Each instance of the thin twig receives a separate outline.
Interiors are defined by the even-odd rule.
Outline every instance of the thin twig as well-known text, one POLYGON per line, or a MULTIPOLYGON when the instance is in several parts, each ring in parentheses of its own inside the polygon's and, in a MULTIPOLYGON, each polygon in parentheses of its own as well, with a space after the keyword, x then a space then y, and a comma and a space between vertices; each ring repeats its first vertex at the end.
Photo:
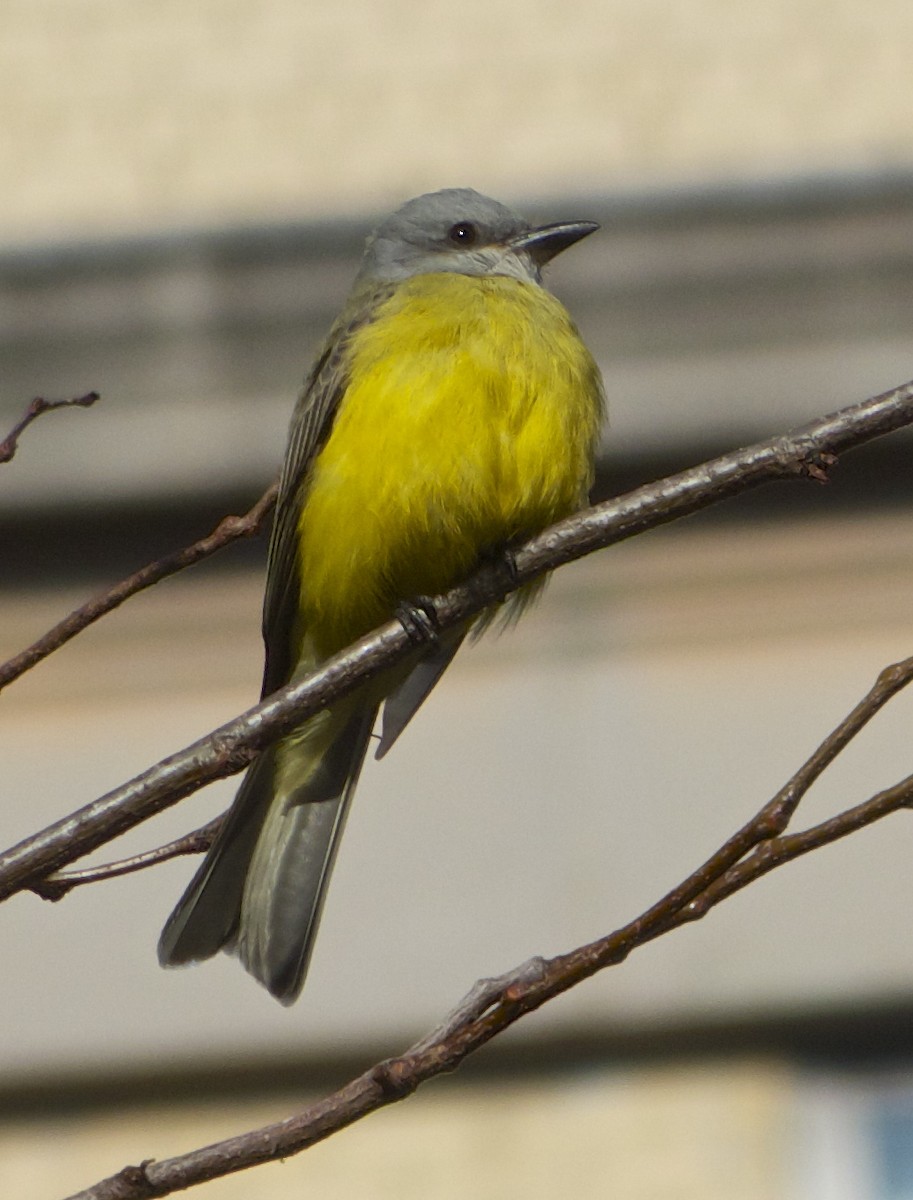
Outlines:
POLYGON ((913 774, 895 785, 819 824, 800 832, 763 841, 745 861, 735 865, 690 904, 683 914, 682 921, 698 919, 713 906, 779 866, 860 830, 889 815, 913 806, 913 774))
MULTIPOLYGON (((535 959, 497 979, 480 981, 432 1033, 425 1036, 402 1055, 379 1063, 336 1092, 287 1119, 172 1158, 129 1166, 68 1199, 73 1200, 148 1200, 300 1152, 376 1110, 408 1096, 429 1079, 457 1068, 464 1060, 519 1019, 604 968, 620 964, 634 951, 662 934, 699 919, 720 902, 776 868, 913 804, 913 776, 803 833, 763 839, 773 811, 787 823, 796 807, 783 806, 782 796, 803 796, 809 774, 819 773, 864 725, 854 715, 864 706, 869 718, 898 688, 890 686, 873 699, 877 685, 777 795, 703 865, 643 914, 606 937, 549 960, 535 959), (726 868, 733 847, 743 834, 758 847, 743 860, 726 868)), ((909 662, 901 673, 909 683, 909 662)), ((897 669, 887 668, 880 681, 897 669)))
MULTIPOLYGON (((464 583, 433 599, 438 625, 443 631, 467 619, 511 592, 559 565, 707 507, 727 497, 773 481, 821 476, 836 454, 913 423, 913 382, 815 421, 792 433, 733 452, 585 511, 556 524, 514 551, 511 574, 488 564, 464 583)), ((25 888, 168 807, 205 784, 241 770, 266 746, 290 731, 306 718, 405 657, 413 647, 407 632, 398 621, 392 621, 329 661, 311 677, 285 686, 248 711, 116 789, 0 855, 0 900, 25 888)))
POLYGON ((90 868, 62 873, 55 873, 35 882, 30 889, 42 898, 52 901, 59 901, 75 887, 123 876, 181 856, 204 853, 210 846, 224 819, 223 813, 201 827, 162 846, 119 860, 90 868))
MULTIPOLYGON (((801 833, 782 837, 798 806, 814 782, 891 698, 913 681, 913 656, 883 669, 871 689, 825 739, 786 784, 753 817, 682 884, 671 891, 627 928, 635 935, 637 946, 686 921, 698 919, 719 901, 781 864, 844 836, 908 805, 913 794, 913 777, 824 822, 801 833)), ((607 964, 598 957, 605 940, 567 955, 588 973, 594 947, 597 967, 607 964)), ((620 948, 613 943, 612 953, 620 948)))
POLYGON ((49 411, 67 407, 90 407, 100 398, 98 393, 93 391, 81 396, 55 400, 50 400, 40 397, 34 398, 27 406, 23 415, 0 443, 0 465, 11 461, 17 451, 19 438, 26 428, 40 416, 49 411))
POLYGON ((194 565, 241 538, 253 537, 261 531, 275 503, 279 483, 274 482, 246 514, 239 516, 230 515, 222 519, 212 532, 191 545, 145 566, 75 610, 32 644, 0 665, 0 691, 89 626, 139 592, 182 570, 194 565))
MULTIPOLYGON (((670 893, 661 903, 679 908, 724 875, 752 849, 762 843, 769 845, 787 827, 798 804, 823 771, 889 700, 913 680, 913 661, 913 656, 883 669, 869 692, 828 736, 809 759, 778 793, 704 864, 690 876, 688 882, 694 894, 670 893)), ((184 837, 152 850, 91 869, 53 874, 34 883, 30 888, 44 899, 59 900, 75 887, 131 873, 180 855, 203 853, 208 849, 222 821, 221 816, 184 837)), ((642 919, 647 920, 654 910, 649 910, 642 919)), ((667 911, 664 906, 659 917, 667 911)))

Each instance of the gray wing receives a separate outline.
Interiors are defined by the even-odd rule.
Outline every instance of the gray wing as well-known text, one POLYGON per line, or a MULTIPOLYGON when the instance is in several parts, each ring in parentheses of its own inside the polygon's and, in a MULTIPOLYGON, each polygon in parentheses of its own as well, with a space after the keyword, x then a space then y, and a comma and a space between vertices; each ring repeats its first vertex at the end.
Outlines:
POLYGON ((379 760, 387 754, 439 680, 460 647, 468 631, 468 627, 460 627, 442 636, 438 643, 425 652, 410 672, 386 698, 384 703, 381 737, 374 757, 379 760))
POLYGON ((295 629, 300 587, 297 524, 304 490, 311 465, 330 435, 334 419, 347 385, 346 354, 352 335, 371 320, 376 309, 391 294, 391 287, 375 287, 350 299, 343 313, 332 329, 300 393, 292 418, 269 547, 262 629, 266 652, 262 694, 266 696, 288 682, 294 669, 300 631, 295 629))

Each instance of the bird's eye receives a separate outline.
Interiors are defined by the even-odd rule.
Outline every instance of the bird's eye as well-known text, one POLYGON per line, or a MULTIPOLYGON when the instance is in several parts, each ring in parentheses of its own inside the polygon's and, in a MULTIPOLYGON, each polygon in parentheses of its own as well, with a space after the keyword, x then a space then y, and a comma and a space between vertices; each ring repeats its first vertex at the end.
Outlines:
POLYGON ((477 241, 478 232, 476 227, 472 222, 464 221, 455 224, 448 230, 448 237, 453 243, 463 246, 468 246, 473 244, 477 241))

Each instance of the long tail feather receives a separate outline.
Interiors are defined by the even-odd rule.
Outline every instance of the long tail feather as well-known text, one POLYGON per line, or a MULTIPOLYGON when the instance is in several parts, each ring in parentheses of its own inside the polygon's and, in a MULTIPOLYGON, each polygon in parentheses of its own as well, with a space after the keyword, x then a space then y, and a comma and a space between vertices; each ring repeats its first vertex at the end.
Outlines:
POLYGON ((158 958, 163 966, 181 965, 210 958, 231 941, 237 929, 247 870, 272 797, 274 754, 270 747, 250 767, 221 829, 198 870, 165 925, 158 944, 158 958))
POLYGON ((288 773, 296 771, 298 763, 280 770, 276 801, 271 804, 247 872, 234 947, 246 969, 284 1004, 291 1004, 301 991, 310 959, 331 872, 376 715, 376 705, 353 713, 309 770, 308 778, 292 790, 288 786, 288 773))
POLYGON ((159 942, 159 961, 167 967, 209 958, 221 949, 237 952, 245 968, 285 1005, 295 1001, 303 985, 335 856, 376 715, 376 705, 362 705, 354 711, 327 714, 302 731, 264 752, 249 769, 223 828, 165 926, 159 942))

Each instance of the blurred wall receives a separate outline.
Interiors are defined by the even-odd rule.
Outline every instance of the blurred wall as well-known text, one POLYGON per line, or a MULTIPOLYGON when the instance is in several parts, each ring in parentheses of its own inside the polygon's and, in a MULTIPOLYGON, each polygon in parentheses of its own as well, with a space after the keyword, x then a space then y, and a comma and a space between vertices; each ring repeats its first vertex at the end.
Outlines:
POLYGON ((423 189, 466 183, 509 199, 607 193, 686 180, 764 180, 772 174, 847 172, 910 166, 911 100, 905 85, 913 12, 903 0, 774 0, 762 6, 739 0, 565 0, 426 2, 354 0, 335 5, 287 0, 163 0, 153 6, 110 0, 13 0, 4 6, 0 59, 0 169, 7 184, 0 199, 0 241, 27 241, 356 212, 374 214, 423 189))

